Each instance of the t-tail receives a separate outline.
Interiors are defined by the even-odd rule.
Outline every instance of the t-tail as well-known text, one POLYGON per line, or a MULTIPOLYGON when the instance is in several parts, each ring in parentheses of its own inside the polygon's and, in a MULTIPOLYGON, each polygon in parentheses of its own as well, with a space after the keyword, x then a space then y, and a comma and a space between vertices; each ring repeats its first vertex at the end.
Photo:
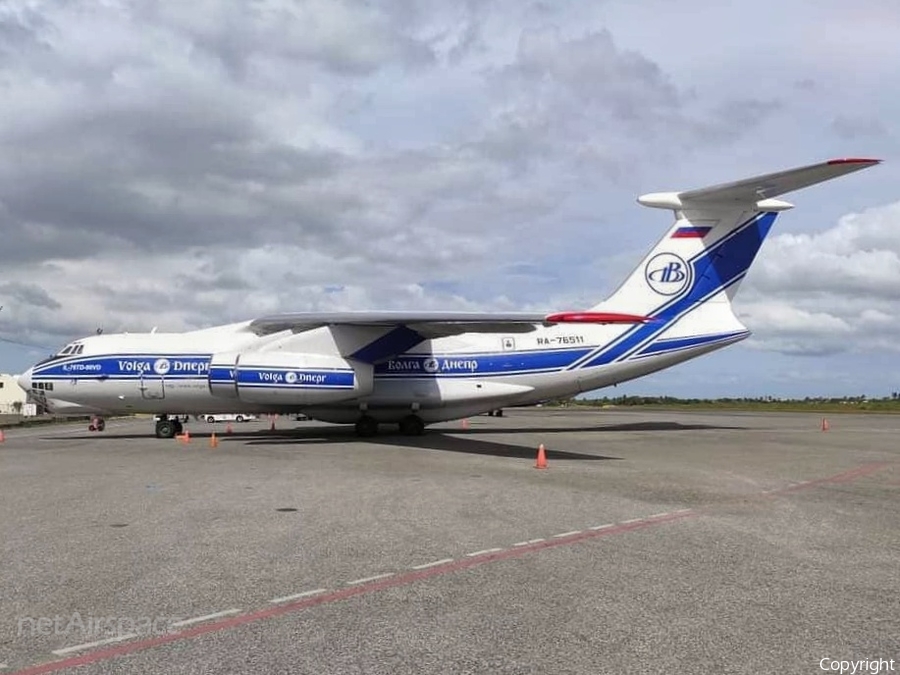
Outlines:
POLYGON ((625 312, 653 317, 652 321, 628 328, 611 343, 578 364, 580 368, 625 362, 648 361, 645 373, 747 338, 750 332, 732 312, 732 301, 779 212, 792 208, 792 204, 776 198, 781 195, 875 165, 880 160, 862 159, 838 159, 823 163, 695 190, 646 194, 637 199, 644 206, 674 210, 675 223, 618 289, 605 301, 592 308, 594 312, 625 312))

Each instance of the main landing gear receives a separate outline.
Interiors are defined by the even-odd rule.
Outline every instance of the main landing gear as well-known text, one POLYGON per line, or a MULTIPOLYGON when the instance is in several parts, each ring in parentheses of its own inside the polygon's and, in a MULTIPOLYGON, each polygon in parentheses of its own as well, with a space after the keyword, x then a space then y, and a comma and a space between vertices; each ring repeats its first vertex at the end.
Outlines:
POLYGON ((356 434, 361 437, 370 437, 375 436, 378 432, 379 422, 374 418, 367 415, 363 415, 357 420, 355 427, 356 434))
POLYGON ((177 435, 182 433, 183 429, 182 421, 175 419, 171 419, 166 415, 158 415, 155 427, 155 434, 157 438, 165 438, 169 439, 173 438, 177 435))
POLYGON ((101 417, 96 417, 96 416, 91 419, 88 429, 92 432, 96 431, 101 432, 105 430, 105 420, 101 417))
MULTIPOLYGON (((399 421, 399 430, 401 434, 408 436, 418 436, 423 434, 425 430, 425 423, 418 415, 410 414, 399 421)), ((378 433, 379 423, 376 419, 368 415, 362 415, 356 423, 355 428, 356 434, 361 437, 373 437, 378 433)))
POLYGON ((418 436, 423 434, 425 429, 425 425, 422 419, 417 415, 411 414, 402 419, 399 423, 399 429, 402 434, 408 436, 418 436))

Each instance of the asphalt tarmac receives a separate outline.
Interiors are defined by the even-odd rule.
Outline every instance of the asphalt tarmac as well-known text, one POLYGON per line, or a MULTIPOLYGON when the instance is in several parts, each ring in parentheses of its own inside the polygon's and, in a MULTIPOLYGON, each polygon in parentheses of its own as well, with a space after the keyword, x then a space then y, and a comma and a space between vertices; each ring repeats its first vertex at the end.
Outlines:
POLYGON ((104 433, 89 433, 84 425, 8 430, 0 449, 0 673, 308 673, 313 674, 534 673, 839 673, 834 664, 856 662, 858 672, 900 672, 900 416, 836 414, 823 431, 821 415, 532 409, 435 426, 419 439, 390 435, 360 441, 350 428, 281 419, 232 425, 191 422, 191 442, 153 439, 150 420, 110 421, 104 433), (549 467, 535 469, 538 444, 544 444, 549 467))

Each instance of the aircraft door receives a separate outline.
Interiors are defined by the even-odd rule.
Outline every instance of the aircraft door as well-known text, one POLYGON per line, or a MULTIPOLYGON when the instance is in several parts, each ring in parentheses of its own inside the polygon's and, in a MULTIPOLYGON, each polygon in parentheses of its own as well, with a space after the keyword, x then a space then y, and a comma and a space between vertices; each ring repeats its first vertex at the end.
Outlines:
POLYGON ((160 375, 142 373, 140 379, 139 383, 142 399, 156 400, 165 398, 165 394, 164 377, 160 375))

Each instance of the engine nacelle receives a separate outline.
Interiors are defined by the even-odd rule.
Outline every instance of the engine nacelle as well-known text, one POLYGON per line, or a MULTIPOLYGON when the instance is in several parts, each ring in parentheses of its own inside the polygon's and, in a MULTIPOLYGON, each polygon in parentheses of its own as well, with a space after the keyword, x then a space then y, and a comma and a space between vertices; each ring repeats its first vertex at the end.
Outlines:
POLYGON ((337 355, 285 352, 273 352, 236 352, 213 354, 209 370, 209 388, 212 395, 258 404, 293 405, 307 405, 340 401, 370 394, 374 385, 372 365, 346 359, 337 355))

